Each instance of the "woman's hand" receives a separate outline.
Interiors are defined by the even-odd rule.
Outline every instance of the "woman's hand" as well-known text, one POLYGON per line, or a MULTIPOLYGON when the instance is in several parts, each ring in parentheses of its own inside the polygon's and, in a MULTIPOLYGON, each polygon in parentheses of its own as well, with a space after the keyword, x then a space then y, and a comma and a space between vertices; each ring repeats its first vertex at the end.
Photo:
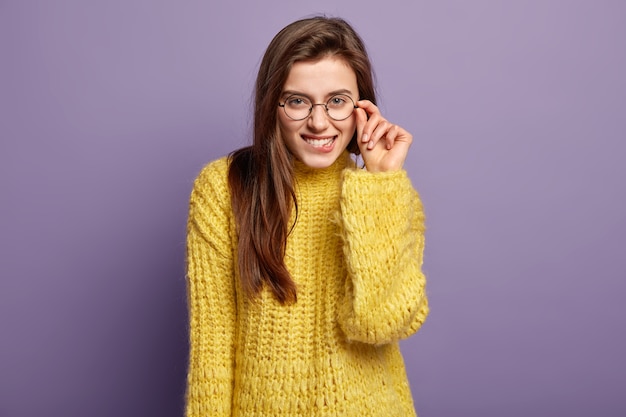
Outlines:
POLYGON ((393 171, 402 169, 410 146, 412 142, 412 135, 401 127, 393 124, 383 118, 377 106, 368 100, 361 100, 357 102, 356 117, 357 142, 367 170, 373 172, 393 171))

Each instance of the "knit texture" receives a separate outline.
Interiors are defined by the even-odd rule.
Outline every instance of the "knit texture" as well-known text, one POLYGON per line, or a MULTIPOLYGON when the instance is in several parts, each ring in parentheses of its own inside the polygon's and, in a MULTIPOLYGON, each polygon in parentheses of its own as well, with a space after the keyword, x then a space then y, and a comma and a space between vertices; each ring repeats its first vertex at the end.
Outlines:
POLYGON ((296 161, 295 168, 296 190, 299 211, 296 225, 288 238, 285 262, 297 286, 298 302, 283 307, 266 287, 257 299, 249 299, 242 291, 236 265, 237 239, 227 182, 227 160, 222 158, 207 165, 196 180, 191 194, 187 246, 190 347, 186 409, 187 417, 226 416, 298 416, 416 416, 398 341, 416 332, 428 314, 424 275, 421 270, 424 241, 424 218, 421 203, 405 172, 371 173, 357 168, 346 153, 328 169, 311 169, 296 161))

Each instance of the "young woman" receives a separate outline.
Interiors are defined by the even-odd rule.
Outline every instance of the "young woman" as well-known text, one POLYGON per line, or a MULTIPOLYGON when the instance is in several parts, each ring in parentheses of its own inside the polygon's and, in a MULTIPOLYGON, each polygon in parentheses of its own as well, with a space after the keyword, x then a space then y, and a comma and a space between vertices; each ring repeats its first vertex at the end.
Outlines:
POLYGON ((415 413, 398 341, 417 332, 428 314, 424 275, 421 270, 424 241, 424 217, 420 200, 402 166, 413 138, 406 130, 387 121, 377 108, 370 62, 360 36, 343 19, 319 17, 293 22, 276 35, 268 47, 261 64, 256 84, 253 145, 207 165, 197 178, 191 195, 187 246, 190 343, 186 412, 188 416, 411 416, 415 413), (350 154, 360 154, 365 168, 359 168, 350 154))

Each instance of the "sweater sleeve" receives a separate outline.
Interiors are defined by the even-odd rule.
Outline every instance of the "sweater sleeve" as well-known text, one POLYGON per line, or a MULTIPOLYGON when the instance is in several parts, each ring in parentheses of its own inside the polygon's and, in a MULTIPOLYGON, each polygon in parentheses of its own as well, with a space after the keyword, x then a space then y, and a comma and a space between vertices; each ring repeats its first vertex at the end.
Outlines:
POLYGON ((187 229, 187 293, 188 297, 190 349, 188 369, 186 399, 186 417, 231 416, 231 409, 234 374, 234 335, 236 315, 233 264, 233 252, 231 244, 229 219, 231 215, 230 201, 226 178, 225 160, 219 160, 206 166, 195 182, 190 201, 190 210, 187 229))
POLYGON ((426 281, 422 269, 424 242, 424 215, 421 201, 404 170, 386 173, 371 173, 364 170, 346 170, 344 174, 340 206, 344 249, 348 273, 344 296, 339 308, 339 322, 348 339, 373 344, 386 344, 410 336, 420 328, 429 311, 425 287, 426 281))

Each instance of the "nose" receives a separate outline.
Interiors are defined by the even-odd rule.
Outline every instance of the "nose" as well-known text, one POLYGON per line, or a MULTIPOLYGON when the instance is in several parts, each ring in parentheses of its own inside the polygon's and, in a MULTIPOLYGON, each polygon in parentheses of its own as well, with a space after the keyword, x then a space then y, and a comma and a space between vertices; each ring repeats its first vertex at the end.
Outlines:
POLYGON ((329 122, 327 112, 326 114, 325 104, 314 104, 307 122, 308 122, 310 128, 316 131, 322 131, 327 127, 329 122))

